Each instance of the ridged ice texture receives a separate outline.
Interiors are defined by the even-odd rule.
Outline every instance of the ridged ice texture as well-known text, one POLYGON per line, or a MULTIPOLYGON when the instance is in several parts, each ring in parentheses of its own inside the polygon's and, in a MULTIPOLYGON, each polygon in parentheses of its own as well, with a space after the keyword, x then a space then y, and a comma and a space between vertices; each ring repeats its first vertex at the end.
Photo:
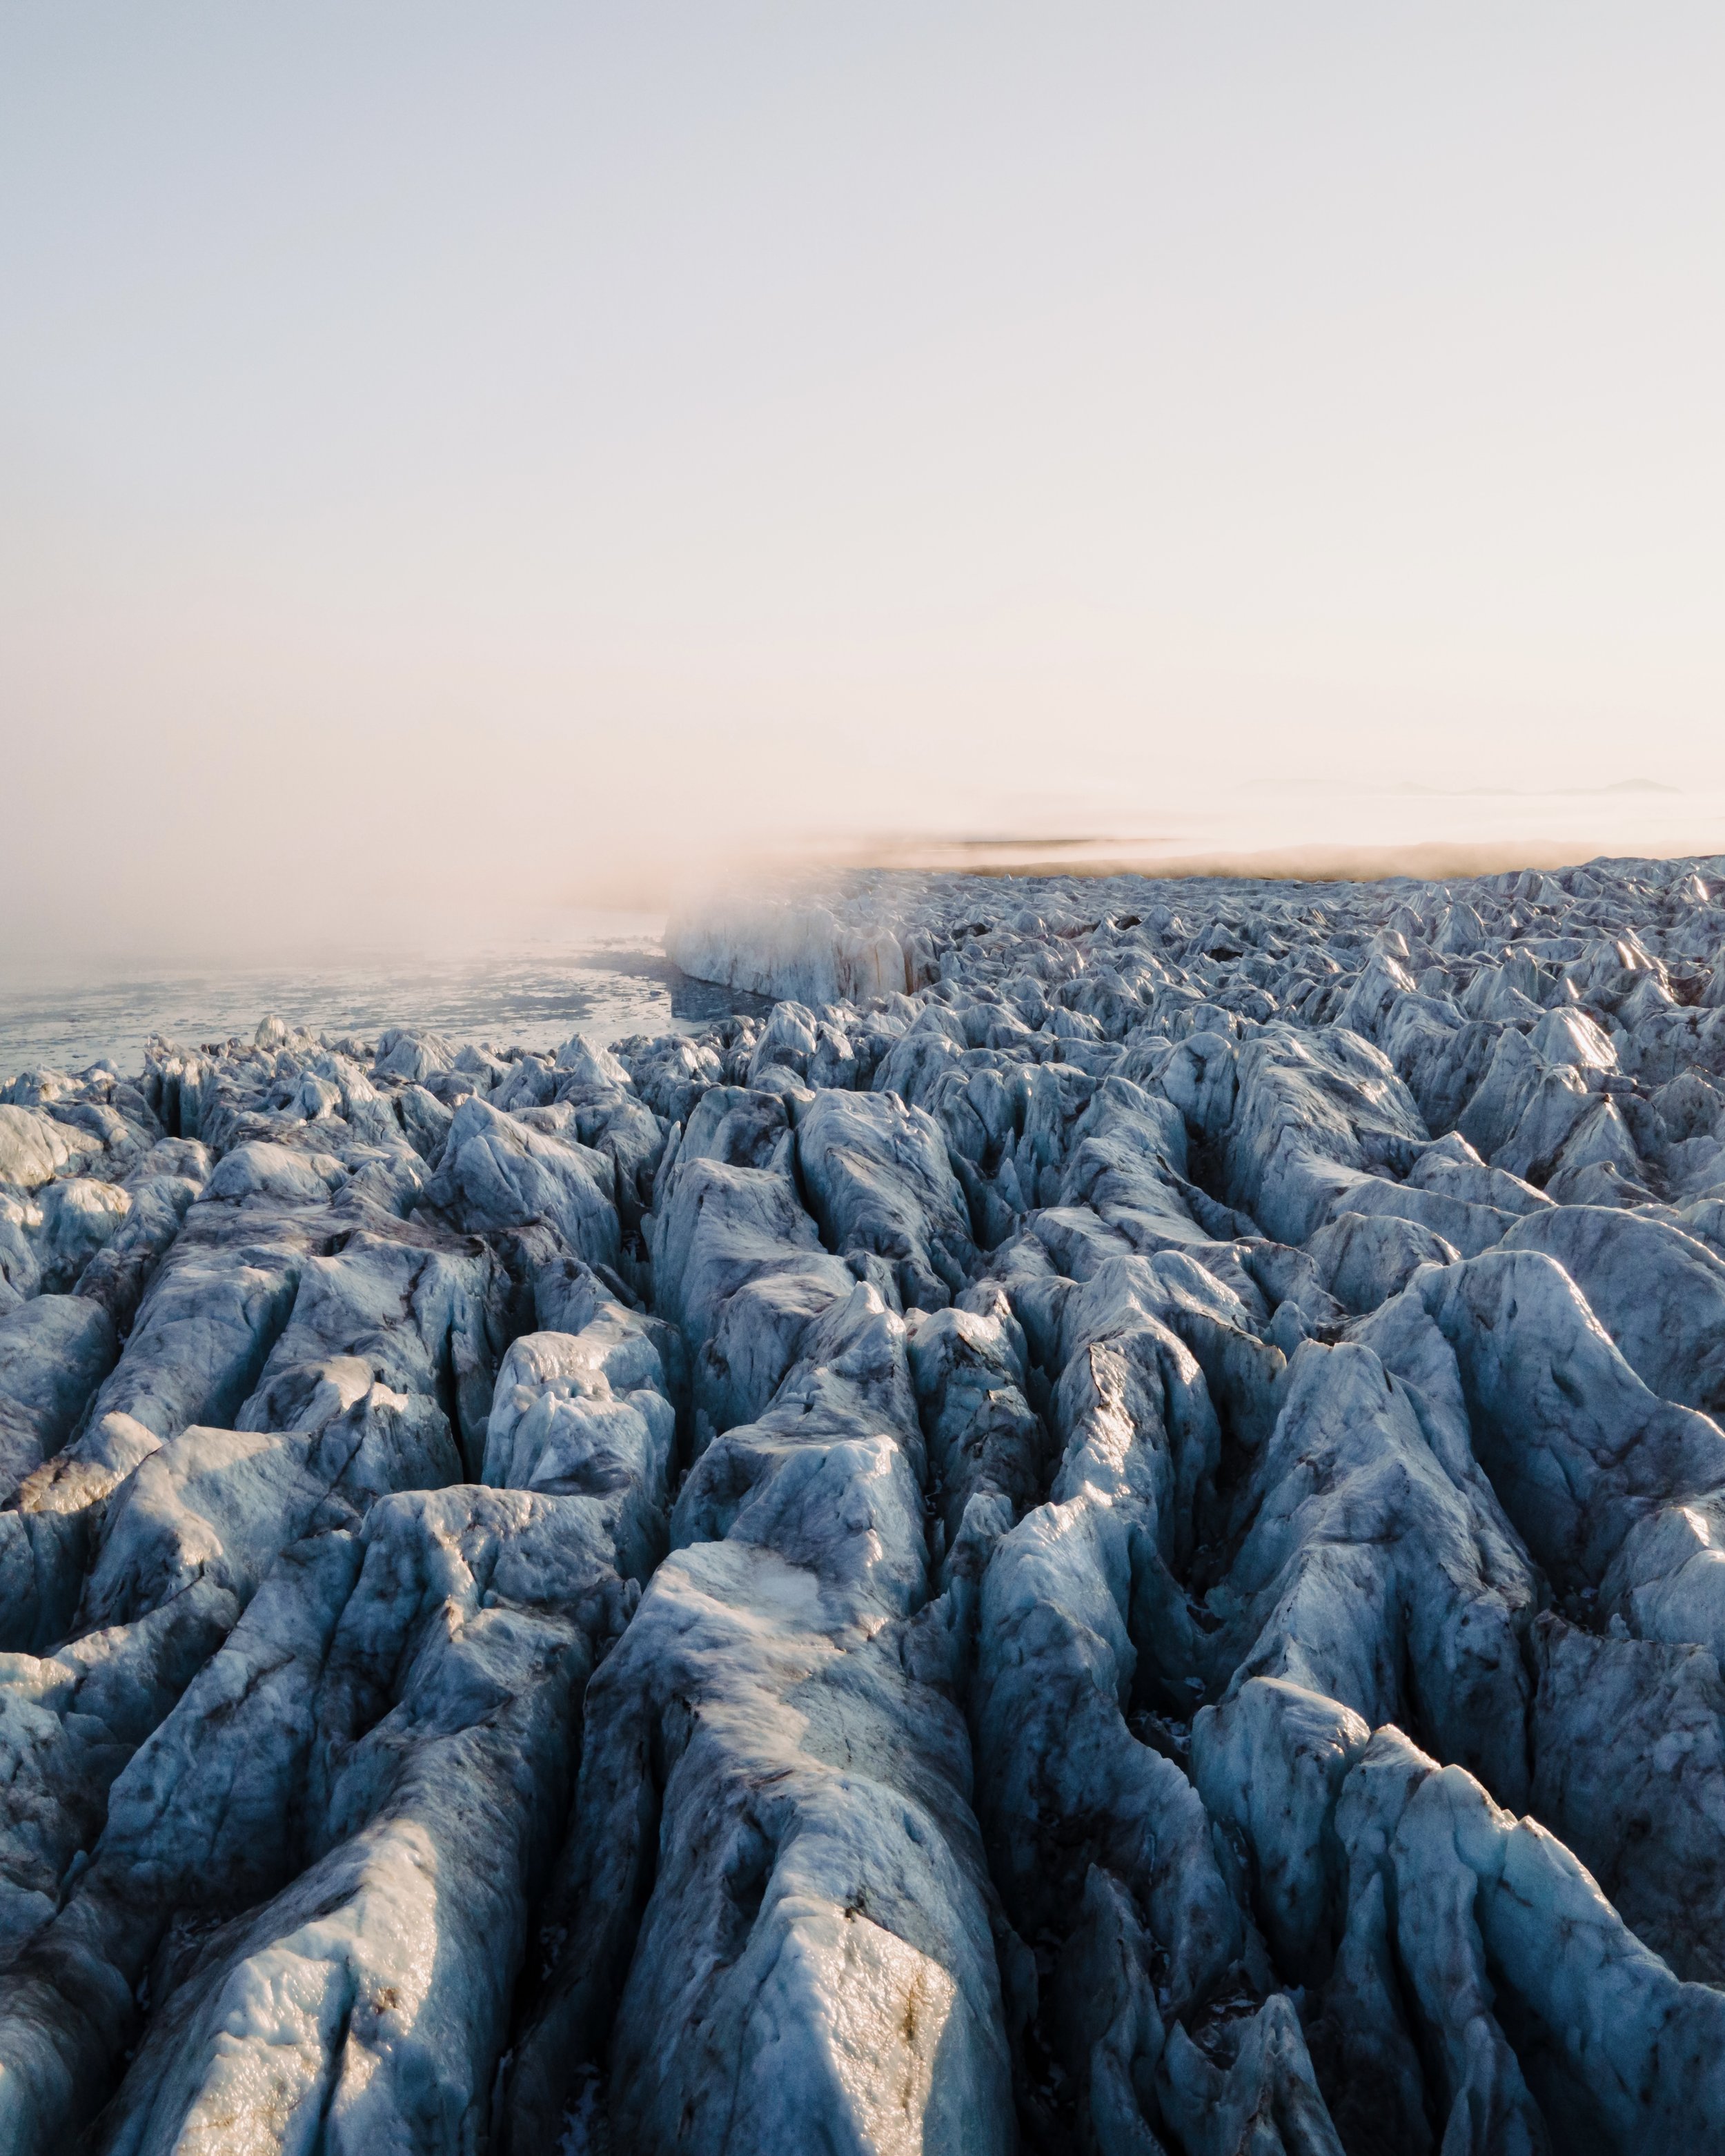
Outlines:
POLYGON ((0 1099, 0 2148, 28 2153, 705 2156, 1499 2154, 1725 2147, 1725 859, 1368 886, 876 876, 718 904, 674 922, 668 944, 687 968, 787 999, 701 1034, 503 1051, 419 1032, 151 1049, 142 1074, 25 1072, 0 1099))

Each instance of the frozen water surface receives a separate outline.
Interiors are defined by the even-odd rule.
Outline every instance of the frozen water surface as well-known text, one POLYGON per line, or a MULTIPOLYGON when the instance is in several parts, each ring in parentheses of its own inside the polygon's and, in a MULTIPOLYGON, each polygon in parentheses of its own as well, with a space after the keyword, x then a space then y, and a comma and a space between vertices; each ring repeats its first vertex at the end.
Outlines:
POLYGON ((752 1008, 750 998, 685 974, 664 955, 661 916, 594 916, 576 921, 554 942, 500 944, 495 951, 407 962, 371 951, 329 964, 250 968, 228 966, 193 971, 99 970, 97 978, 0 978, 0 1083, 33 1063, 79 1069, 105 1057, 123 1070, 136 1067, 151 1034, 195 1043, 250 1034, 266 1012, 316 1033, 365 1035, 410 1015, 413 1022, 468 1040, 552 1048, 576 1027, 603 1041, 634 1031, 694 1029, 734 1009, 752 1008))

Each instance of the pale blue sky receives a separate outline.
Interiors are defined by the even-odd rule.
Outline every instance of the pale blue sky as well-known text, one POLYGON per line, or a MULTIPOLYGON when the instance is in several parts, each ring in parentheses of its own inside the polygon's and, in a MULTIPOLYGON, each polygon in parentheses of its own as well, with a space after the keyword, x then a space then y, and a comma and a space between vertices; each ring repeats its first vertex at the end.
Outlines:
POLYGON ((1716 7, 882 4, 157 4, 0 3, 0 914, 18 934, 98 942, 147 906, 163 935, 254 934, 360 916, 414 875, 536 901, 634 851, 874 824, 984 829, 1075 816, 1138 824, 1238 786, 1458 770, 1725 784, 1725 17, 1716 7))

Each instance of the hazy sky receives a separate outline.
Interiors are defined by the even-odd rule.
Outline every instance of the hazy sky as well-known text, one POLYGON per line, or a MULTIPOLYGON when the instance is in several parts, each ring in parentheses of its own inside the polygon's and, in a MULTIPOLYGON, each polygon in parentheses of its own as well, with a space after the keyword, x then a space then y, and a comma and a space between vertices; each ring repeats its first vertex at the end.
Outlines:
POLYGON ((425 897, 477 912, 551 898, 608 870, 778 829, 1142 828, 1339 779, 1725 784, 1725 13, 1717 5, 933 4, 629 4, 3 0, 0 15, 0 924, 13 947, 292 939, 425 897))

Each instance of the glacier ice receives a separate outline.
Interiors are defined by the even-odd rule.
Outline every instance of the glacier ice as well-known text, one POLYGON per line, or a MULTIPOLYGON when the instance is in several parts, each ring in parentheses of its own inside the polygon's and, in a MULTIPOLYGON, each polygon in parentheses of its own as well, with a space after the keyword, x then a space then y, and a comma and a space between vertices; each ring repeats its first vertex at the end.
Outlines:
POLYGON ((22 2152, 858 2152, 1198 2156, 1632 2151, 1725 2140, 1725 857, 1381 886, 869 875, 715 900, 672 922, 667 947, 688 970, 776 998, 772 1012, 654 1039, 500 1048, 406 1027, 362 1041, 264 1022, 251 1041, 149 1047, 142 1073, 24 1071, 0 1097, 0 2143, 22 2152))

